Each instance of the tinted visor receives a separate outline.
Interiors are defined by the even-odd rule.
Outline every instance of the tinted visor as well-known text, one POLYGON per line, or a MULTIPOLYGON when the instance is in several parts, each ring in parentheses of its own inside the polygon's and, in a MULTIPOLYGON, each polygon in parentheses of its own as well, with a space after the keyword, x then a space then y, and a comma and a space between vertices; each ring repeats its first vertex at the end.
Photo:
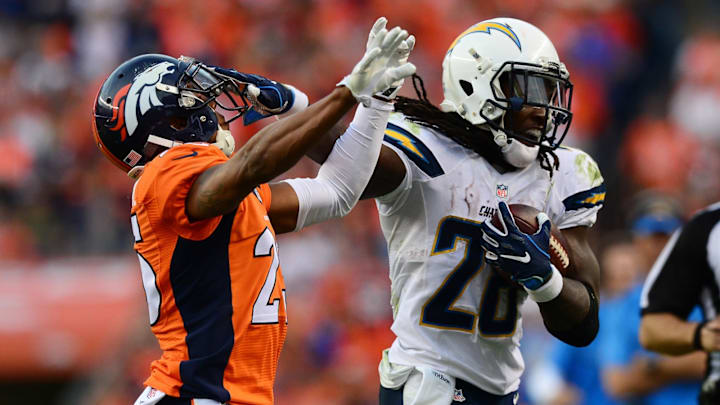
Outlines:
POLYGON ((194 62, 189 65, 185 71, 185 75, 188 79, 188 82, 192 84, 194 88, 205 90, 213 89, 221 84, 222 80, 212 72, 204 65, 198 62, 194 62))
POLYGON ((517 99, 522 100, 523 104, 532 106, 543 107, 555 107, 565 109, 569 109, 570 105, 570 85, 568 80, 555 76, 533 71, 522 70, 508 72, 501 77, 501 84, 506 95, 509 100, 517 99))

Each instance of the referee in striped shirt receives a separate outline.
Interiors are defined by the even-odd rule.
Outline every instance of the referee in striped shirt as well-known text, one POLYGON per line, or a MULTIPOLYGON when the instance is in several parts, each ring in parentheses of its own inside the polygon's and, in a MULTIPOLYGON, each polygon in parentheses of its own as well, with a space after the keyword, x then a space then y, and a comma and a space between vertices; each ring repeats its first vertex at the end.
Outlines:
POLYGON ((640 343, 649 350, 672 355, 678 355, 699 351, 709 352, 706 375, 699 397, 699 405, 720 404, 720 201, 694 215, 686 225, 672 236, 655 263, 645 282, 641 299, 642 318, 639 335, 640 343), (704 322, 687 322, 687 317, 697 304, 702 308, 704 322))

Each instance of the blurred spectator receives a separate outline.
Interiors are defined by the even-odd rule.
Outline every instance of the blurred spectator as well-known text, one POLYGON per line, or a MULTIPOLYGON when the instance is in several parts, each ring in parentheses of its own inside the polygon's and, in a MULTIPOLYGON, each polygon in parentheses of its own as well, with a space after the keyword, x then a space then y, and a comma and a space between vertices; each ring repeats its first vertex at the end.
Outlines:
POLYGON ((638 189, 655 189, 670 193, 679 194, 684 191, 692 166, 695 161, 698 150, 698 146, 694 139, 671 123, 659 118, 645 117, 636 121, 628 130, 627 137, 622 152, 622 167, 632 180, 638 189))
MULTIPOLYGON (((682 223, 682 216, 674 200, 656 193, 648 193, 639 195, 630 211, 630 226, 635 252, 637 256, 640 272, 632 287, 604 309, 605 315, 597 343, 603 384, 610 397, 622 403, 632 403, 637 400, 649 405, 694 403, 705 367, 705 357, 700 353, 679 357, 658 356, 643 349, 638 340, 640 317, 639 304, 644 278, 670 236, 682 223)), ((692 317, 701 317, 697 307, 692 317)))
MULTIPOLYGON (((528 377, 529 383, 532 387, 529 391, 536 403, 540 405, 613 405, 621 403, 610 397, 602 383, 600 361, 599 341, 597 339, 585 348, 572 347, 559 341, 553 341, 549 353, 540 366, 534 369, 528 377)), ((601 281, 599 318, 600 322, 600 333, 609 326, 605 322, 606 314, 618 298, 627 292, 633 285, 639 272, 638 256, 632 244, 617 239, 605 249, 599 257, 601 268, 601 281)))

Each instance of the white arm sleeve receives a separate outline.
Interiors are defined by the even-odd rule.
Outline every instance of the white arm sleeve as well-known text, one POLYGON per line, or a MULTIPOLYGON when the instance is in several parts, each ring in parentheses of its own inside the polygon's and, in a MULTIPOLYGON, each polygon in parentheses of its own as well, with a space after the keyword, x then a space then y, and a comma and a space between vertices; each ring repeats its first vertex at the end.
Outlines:
POLYGON ((336 141, 332 150, 324 164, 322 165, 316 178, 302 178, 285 180, 296 192, 299 202, 298 215, 295 232, 306 226, 332 218, 342 217, 350 212, 357 202, 368 183, 376 165, 382 143, 383 136, 393 105, 373 98, 370 107, 359 105, 352 122, 343 135, 336 141))

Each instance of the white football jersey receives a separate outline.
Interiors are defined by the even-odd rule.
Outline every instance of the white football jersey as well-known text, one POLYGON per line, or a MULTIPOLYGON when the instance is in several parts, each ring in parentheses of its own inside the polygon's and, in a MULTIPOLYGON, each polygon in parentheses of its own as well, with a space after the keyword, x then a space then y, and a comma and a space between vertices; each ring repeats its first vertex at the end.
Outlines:
POLYGON ((537 161, 525 169, 503 174, 498 172, 483 158, 435 131, 407 120, 400 114, 393 114, 385 134, 385 144, 394 150, 404 162, 407 174, 397 190, 376 199, 382 228, 388 247, 395 340, 389 352, 390 362, 408 365, 426 365, 471 383, 490 393, 501 395, 517 390, 524 365, 519 348, 522 332, 520 307, 528 295, 522 290, 511 286, 485 266, 480 245, 481 232, 478 225, 495 214, 500 200, 529 205, 547 213, 554 224, 560 229, 593 225, 605 195, 603 179, 595 162, 585 153, 577 149, 561 148, 556 150, 560 166, 551 178, 537 161))

